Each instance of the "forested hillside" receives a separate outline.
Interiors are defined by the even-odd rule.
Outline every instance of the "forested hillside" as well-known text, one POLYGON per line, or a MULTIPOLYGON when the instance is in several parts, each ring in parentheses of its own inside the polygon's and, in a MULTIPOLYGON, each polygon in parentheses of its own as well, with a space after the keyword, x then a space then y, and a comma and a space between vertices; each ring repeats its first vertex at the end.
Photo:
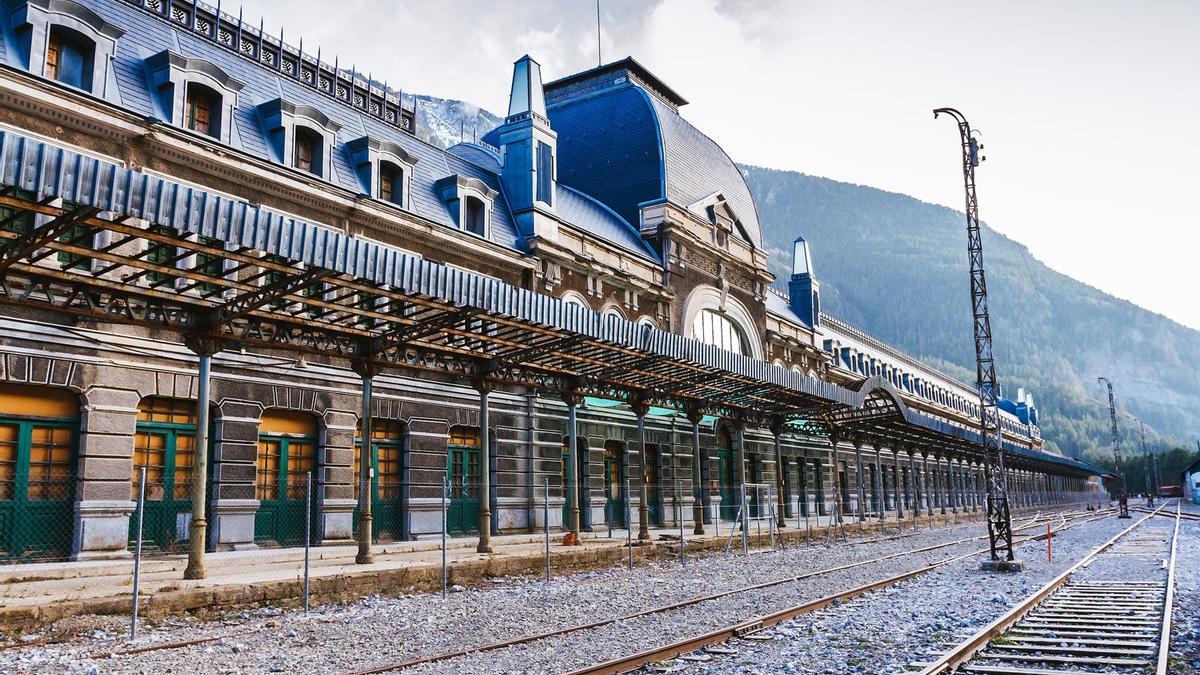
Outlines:
MULTIPOLYGON (((1123 447, 1132 452, 1139 447, 1139 429, 1129 412, 1145 421, 1150 446, 1190 445, 1200 431, 1200 382, 1193 366, 1200 355, 1200 333, 1059 273, 1033 258, 1022 245, 985 227, 984 241, 998 374, 1007 393, 1021 385, 1031 390, 1040 409, 1043 436, 1072 456, 1109 447, 1110 435, 1106 403, 1096 376, 1109 376, 1117 387, 1123 447)), ((745 166, 744 170, 757 203, 771 255, 771 266, 784 287, 789 271, 791 241, 800 233, 812 243, 815 272, 823 284, 823 309, 968 382, 974 381, 964 215, 957 211, 877 189, 792 172, 745 166)))

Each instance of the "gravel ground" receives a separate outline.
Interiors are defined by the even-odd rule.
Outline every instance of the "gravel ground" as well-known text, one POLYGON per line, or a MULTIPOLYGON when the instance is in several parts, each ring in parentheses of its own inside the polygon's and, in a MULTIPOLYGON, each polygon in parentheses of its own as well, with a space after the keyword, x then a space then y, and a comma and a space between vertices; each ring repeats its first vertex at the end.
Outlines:
MULTIPOLYGON (((1170 672, 1180 675, 1200 675, 1200 521, 1181 520, 1176 566, 1176 592, 1173 610, 1170 662, 1170 672)), ((1192 512, 1200 512, 1199 507, 1192 512)))
POLYGON ((990 574, 978 570, 979 558, 969 558, 861 598, 782 624, 771 630, 775 641, 760 643, 737 641, 731 645, 739 654, 715 659, 699 672, 712 673, 856 673, 885 674, 906 672, 909 663, 928 662, 938 653, 969 637, 1130 523, 1109 517, 1062 533, 1054 539, 1054 562, 1047 562, 1044 542, 1037 542, 1018 547, 1018 557, 1026 562, 1026 570, 1019 574, 990 574))
MULTIPOLYGON (((21 642, 0 643, 0 673, 77 673, 249 673, 272 672, 341 673, 421 654, 438 653, 525 635, 536 630, 595 621, 769 579, 777 579, 980 534, 980 523, 921 531, 900 540, 829 547, 817 545, 742 557, 713 555, 686 563, 664 562, 640 564, 632 573, 621 568, 560 577, 549 583, 516 578, 496 579, 492 587, 464 589, 445 600, 433 593, 393 598, 368 597, 353 603, 321 607, 310 614, 267 608, 227 615, 223 620, 203 622, 183 617, 142 628, 139 645, 215 636, 222 639, 202 645, 122 657, 109 654, 128 645, 124 640, 127 618, 93 617, 65 622, 24 640, 70 638, 60 644, 21 646, 21 642)), ((647 633, 676 637, 788 602, 798 602, 878 578, 879 566, 867 565, 816 579, 737 596, 738 601, 709 602, 706 607, 730 606, 702 621, 668 620, 659 615, 586 633, 586 639, 540 642, 534 647, 493 652, 468 664, 446 661, 441 672, 561 671, 570 663, 594 662, 643 646, 647 633)), ((978 541, 888 561, 889 570, 909 569, 982 546, 978 541)))

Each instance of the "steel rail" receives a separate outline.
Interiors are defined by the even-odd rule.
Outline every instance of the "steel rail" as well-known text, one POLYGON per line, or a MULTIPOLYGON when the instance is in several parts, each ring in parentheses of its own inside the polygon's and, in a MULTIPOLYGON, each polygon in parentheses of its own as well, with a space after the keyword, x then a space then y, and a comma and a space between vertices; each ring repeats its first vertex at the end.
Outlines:
MULTIPOLYGON (((844 601, 938 569, 951 563, 971 557, 990 553, 990 547, 937 561, 927 566, 872 582, 766 615, 754 618, 702 635, 580 669, 569 671, 569 675, 586 675, 626 673, 645 665, 756 632, 802 615, 822 609, 840 601, 844 601)), ((1050 534, 1056 534, 1084 522, 1098 521, 1102 516, 1087 517, 1081 516, 1073 522, 1052 530, 1050 534)), ((1047 538, 1046 532, 1013 541, 1014 546, 1047 538)), ((983 539, 987 536, 980 536, 968 540, 983 539)), ((1027 525, 1019 529, 1031 527, 1027 525)))
POLYGON ((1156 675, 1167 675, 1168 662, 1171 634, 1171 623, 1174 595, 1175 577, 1182 499, 1177 500, 1175 525, 1172 537, 1170 560, 1169 558, 1164 607, 1164 613, 1160 635, 1159 649, 1156 667, 1156 675))
MULTIPOLYGON (((681 601, 667 605, 642 610, 622 616, 569 626, 544 632, 447 652, 423 656, 415 656, 408 659, 353 672, 348 675, 372 675, 482 652, 492 651, 507 647, 580 631, 593 629, 650 615, 679 609, 737 594, 790 583, 901 557, 962 544, 986 538, 985 534, 886 555, 878 558, 846 564, 780 579, 771 580, 681 601)), ((1018 528, 1024 530, 1041 524, 1036 519, 1018 528)), ((1087 517, 1079 514, 1075 519, 1087 517)))
POLYGON ((989 645, 993 638, 999 637, 1068 581, 1073 574, 1087 565, 1099 555, 1135 529, 1146 522, 1165 507, 1165 503, 1152 514, 1146 515, 1094 549, 1070 567, 1001 616, 969 638, 947 651, 943 655, 920 671, 917 675, 940 675, 954 672, 958 667, 967 663, 980 651, 989 645))

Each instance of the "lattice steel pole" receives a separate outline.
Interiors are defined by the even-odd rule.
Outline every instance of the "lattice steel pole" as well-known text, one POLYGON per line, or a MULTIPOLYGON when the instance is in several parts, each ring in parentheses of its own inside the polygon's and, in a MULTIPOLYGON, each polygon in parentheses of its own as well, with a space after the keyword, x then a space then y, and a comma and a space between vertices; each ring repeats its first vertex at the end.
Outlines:
POLYGON ((977 371, 977 382, 980 404, 980 428, 988 490, 987 516, 991 559, 983 564, 990 569, 1019 570, 1022 566, 1014 560, 1010 511, 998 408, 998 397, 987 291, 975 180, 975 169, 981 160, 978 144, 965 117, 953 108, 934 109, 935 120, 940 114, 946 114, 956 121, 960 133, 967 227, 974 342, 977 371))
POLYGON ((1112 446, 1116 470, 1118 477, 1118 499, 1119 509, 1118 518, 1127 519, 1131 517, 1128 508, 1128 499, 1126 481, 1119 445, 1119 438, 1115 405, 1115 401, 1112 382, 1107 377, 1099 377, 1098 381, 1105 384, 1107 389, 1111 426, 1112 446))

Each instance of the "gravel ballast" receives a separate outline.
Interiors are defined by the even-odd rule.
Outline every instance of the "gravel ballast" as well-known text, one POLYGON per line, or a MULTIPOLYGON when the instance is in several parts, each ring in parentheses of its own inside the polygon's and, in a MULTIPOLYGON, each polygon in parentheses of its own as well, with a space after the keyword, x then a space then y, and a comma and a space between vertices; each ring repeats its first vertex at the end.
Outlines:
MULTIPOLYGON (((632 573, 621 568, 561 577, 549 583, 511 578, 497 579, 492 586, 451 593, 447 599, 428 594, 393 598, 368 597, 353 603, 317 608, 311 615, 268 608, 232 614, 217 622, 179 618, 143 629, 139 645, 215 636, 221 639, 206 644, 128 656, 108 656, 124 647, 125 621, 118 617, 81 619, 68 628, 51 626, 44 637, 72 630, 85 633, 60 644, 23 646, 17 642, 0 652, 0 672, 178 672, 248 673, 269 672, 344 673, 421 654, 437 653, 626 614, 767 579, 782 578, 982 533, 981 523, 918 532, 899 540, 850 545, 801 547, 743 557, 714 555, 682 564, 672 561, 640 564, 632 573)), ((416 672, 557 672, 647 648, 651 636, 663 642, 701 633, 757 613, 764 613, 980 548, 984 544, 976 541, 709 602, 692 609, 654 615, 526 645, 433 664, 416 672)), ((1066 531, 1056 543, 1059 561, 1087 550, 1118 530, 1107 520, 1066 531)), ((961 609, 957 596, 945 595, 916 603, 910 610, 961 609)), ((1021 596, 1022 586, 1006 595, 996 591, 997 613, 1021 596)), ((978 561, 973 558, 958 575, 958 596, 978 561)), ((901 640, 893 624, 888 637, 901 640)), ((830 611, 843 613, 857 602, 830 611)), ((944 621, 943 631, 959 628, 944 621)), ((923 583, 931 574, 908 583, 923 583)))

